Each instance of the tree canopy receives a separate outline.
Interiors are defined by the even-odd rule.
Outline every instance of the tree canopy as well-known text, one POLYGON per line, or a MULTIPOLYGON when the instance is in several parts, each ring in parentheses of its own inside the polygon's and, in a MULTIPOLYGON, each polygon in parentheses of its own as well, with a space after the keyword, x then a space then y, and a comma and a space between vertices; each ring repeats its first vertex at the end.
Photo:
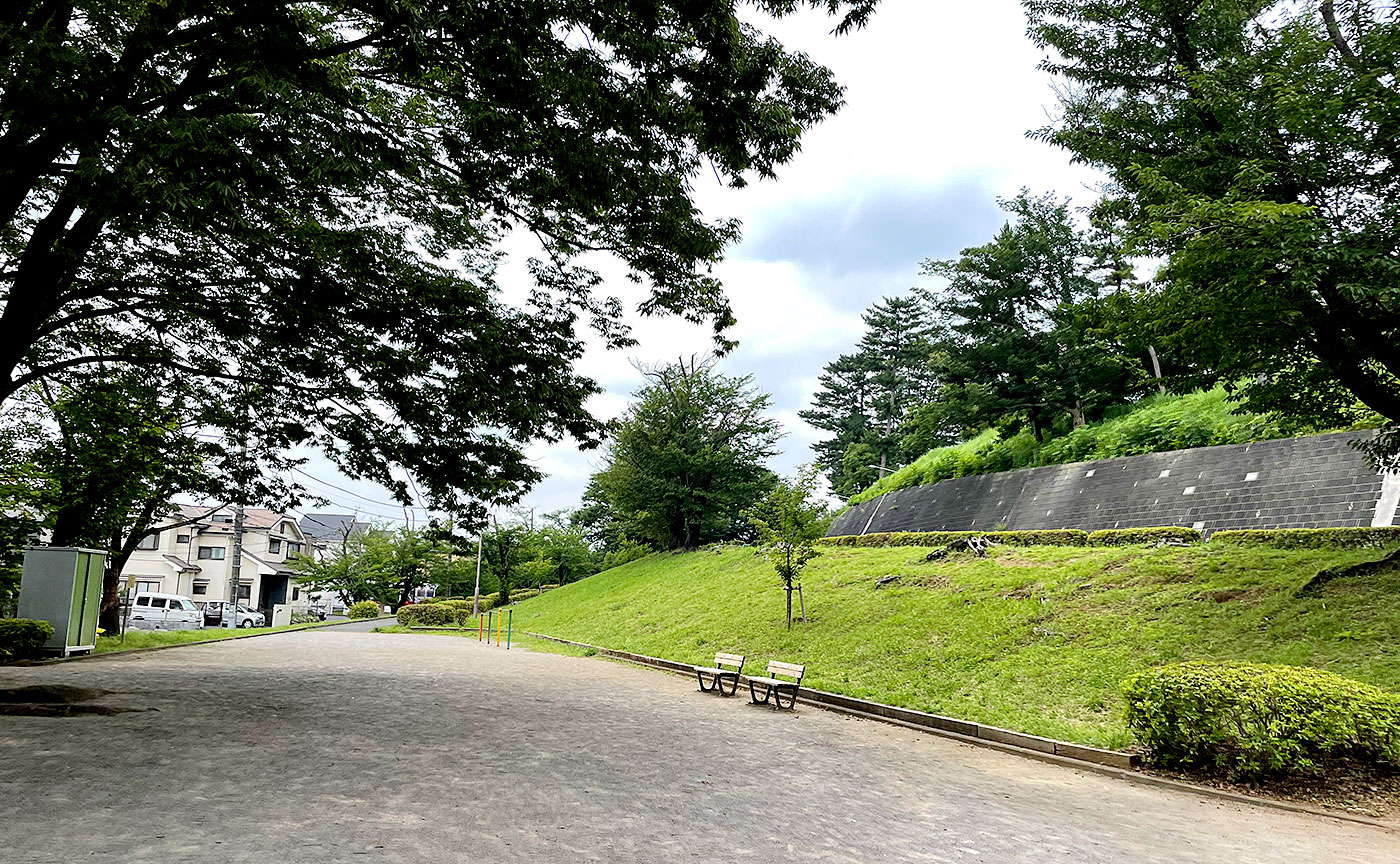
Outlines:
MULTIPOLYGON (((796 151, 802 132, 838 108, 842 93, 827 70, 740 21, 736 0, 449 2, 145 2, 21 0, 0 14, 0 403, 37 381, 68 382, 112 366, 166 373, 199 383, 189 414, 258 454, 302 446, 323 449, 348 475, 378 481, 410 504, 407 486, 389 468, 405 466, 434 507, 482 518, 481 502, 511 501, 540 475, 519 452, 519 441, 568 437, 596 445, 602 427, 583 407, 597 386, 575 371, 582 320, 619 346, 629 339, 618 301, 598 294, 601 278, 578 259, 598 251, 616 256, 649 291, 639 310, 712 323, 722 348, 732 313, 710 268, 739 233, 735 222, 703 220, 692 200, 690 179, 703 169, 734 185, 772 173, 796 151), (500 242, 512 231, 530 231, 542 252, 528 263, 536 288, 523 308, 503 303, 497 282, 500 242)), ((808 5, 834 15, 840 33, 863 24, 877 0, 758 0, 752 6, 778 17, 808 5)))
POLYGON ((644 370, 648 383, 637 392, 630 407, 612 426, 606 468, 593 476, 592 492, 621 526, 601 533, 643 539, 661 549, 692 549, 705 543, 733 539, 748 532, 743 513, 773 484, 774 476, 763 463, 774 454, 781 434, 779 424, 765 415, 771 398, 753 388, 751 376, 729 377, 716 371, 713 360, 689 360, 644 370))
MULTIPOLYGON (((1202 378, 1241 384, 1250 407, 1325 421, 1351 420, 1360 402, 1393 421, 1400 421, 1400 304, 1396 304, 1400 236, 1400 98, 1393 76, 1400 59, 1400 23, 1391 4, 1351 0, 1298 3, 1251 0, 1097 2, 1093 0, 1026 0, 1032 37, 1049 52, 1044 67, 1062 79, 1062 116, 1037 134, 1071 152, 1077 160, 1106 170, 1136 253, 1164 258, 1140 320, 1156 340, 1193 359, 1202 378)), ((1381 436, 1394 464, 1400 437, 1381 436)))

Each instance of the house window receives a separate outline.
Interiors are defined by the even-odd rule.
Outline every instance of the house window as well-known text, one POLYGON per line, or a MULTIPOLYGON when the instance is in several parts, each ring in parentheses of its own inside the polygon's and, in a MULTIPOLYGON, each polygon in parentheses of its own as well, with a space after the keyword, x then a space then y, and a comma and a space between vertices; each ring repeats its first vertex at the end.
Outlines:
POLYGON ((157 581, 136 581, 136 591, 139 593, 158 593, 161 589, 161 582, 157 581))
POLYGON ((279 554, 281 551, 281 547, 282 541, 279 539, 269 539, 269 552, 272 554, 279 554))
POLYGON ((176 534, 176 543, 182 544, 186 544, 190 542, 190 535, 186 534, 176 534))
POLYGON ((215 514, 210 517, 210 521, 214 523, 221 523, 225 524, 232 523, 233 519, 230 515, 224 514, 215 514))
POLYGON ((197 558, 203 560, 223 560, 225 557, 225 549, 222 547, 212 547, 202 546, 198 548, 197 558))
POLYGON ((240 584, 238 587, 238 598, 241 600, 249 600, 251 596, 251 585, 247 584, 240 584))
POLYGON ((158 532, 141 537, 136 546, 137 550, 155 550, 158 546, 159 537, 158 532))
POLYGON ((196 583, 192 585, 192 595, 207 595, 207 584, 196 583))
POLYGON ((294 559, 298 557, 301 550, 301 544, 296 542, 289 541, 287 544, 287 558, 294 559))
POLYGON ((299 588, 295 586, 292 589, 292 601, 297 601, 299 598, 299 588))

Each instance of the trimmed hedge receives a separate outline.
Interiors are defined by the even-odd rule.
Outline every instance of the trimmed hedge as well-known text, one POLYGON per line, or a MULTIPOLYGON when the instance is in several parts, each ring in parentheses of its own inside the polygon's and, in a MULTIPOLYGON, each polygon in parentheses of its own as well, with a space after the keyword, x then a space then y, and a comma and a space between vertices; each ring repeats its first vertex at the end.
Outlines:
POLYGON ((1268 546, 1284 549, 1311 549, 1315 548, 1360 549, 1382 548, 1400 542, 1400 527, 1339 527, 1312 529, 1250 529, 1217 531, 1211 535, 1210 542, 1236 546, 1268 546))
POLYGON ((54 633, 54 628, 49 621, 30 619, 0 619, 0 662, 29 658, 35 656, 54 633))
POLYGON ((377 602, 370 600, 355 602, 349 608, 347 612, 347 617, 354 619, 362 619, 378 617, 381 612, 381 607, 377 602))
POLYGON ((1172 526, 1098 530, 1088 534, 1088 541, 1091 546, 1105 547, 1141 544, 1154 544, 1169 540, 1177 540, 1190 543, 1201 543, 1203 539, 1200 531, 1191 528, 1172 526))
POLYGON ((1128 724, 1158 764, 1218 768, 1246 777, 1315 772, 1319 756, 1349 756, 1375 762, 1400 762, 1400 696, 1317 668, 1243 663, 1188 663, 1146 670, 1122 682, 1128 724))
MULTIPOLYGON (((405 626, 450 627, 475 627, 477 619, 472 614, 472 601, 452 601, 447 603, 434 603, 428 602, 403 606, 398 611, 396 616, 398 624, 405 626)), ((483 613, 491 609, 491 602, 483 596, 480 609, 483 613)))
POLYGON ((862 548, 905 546, 941 547, 958 540, 973 537, 983 537, 995 543, 1012 546, 1032 546, 1039 545, 1062 546, 1089 546, 1089 533, 1076 529, 1058 530, 1002 531, 979 532, 975 531, 906 532, 890 532, 820 538, 818 542, 823 545, 864 547, 862 548))
POLYGON ((420 603, 400 607, 396 615, 397 623, 404 626, 456 626, 457 611, 448 605, 437 603, 420 603))

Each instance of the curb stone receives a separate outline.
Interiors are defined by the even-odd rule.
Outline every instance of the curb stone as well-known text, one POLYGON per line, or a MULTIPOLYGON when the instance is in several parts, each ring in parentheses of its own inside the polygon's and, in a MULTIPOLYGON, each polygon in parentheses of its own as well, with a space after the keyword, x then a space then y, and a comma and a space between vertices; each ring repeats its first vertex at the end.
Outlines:
MULTIPOLYGON (((1394 833, 1398 830, 1396 825, 1359 815, 1276 799, 1237 793, 1131 770, 1139 763, 1133 754, 1105 750, 983 726, 970 721, 959 720, 802 687, 797 700, 804 704, 841 714, 898 726, 951 739, 967 745, 987 748, 1066 767, 1117 778, 1129 782, 1239 804, 1263 807, 1361 824, 1394 833), (887 710, 880 712, 871 712, 844 703, 859 703, 887 710), (950 728, 951 724, 993 734, 970 734, 950 728), (1036 742, 1033 747, 1017 743, 1022 738, 1036 742), (925 718, 934 718, 945 723, 917 722, 925 718), (916 715, 916 719, 905 719, 899 715, 916 715)), ((611 649, 530 631, 521 631, 527 636, 593 650, 599 655, 620 659, 645 667, 689 676, 693 674, 694 665, 611 649)))

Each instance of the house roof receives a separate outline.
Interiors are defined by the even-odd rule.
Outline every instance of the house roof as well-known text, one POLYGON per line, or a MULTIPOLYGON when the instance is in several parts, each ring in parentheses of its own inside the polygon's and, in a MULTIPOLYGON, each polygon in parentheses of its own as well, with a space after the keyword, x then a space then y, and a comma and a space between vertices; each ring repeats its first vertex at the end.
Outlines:
POLYGON ((198 566, 173 555, 163 553, 162 557, 167 564, 176 570, 177 573, 192 572, 199 572, 203 569, 198 566))
POLYGON ((371 529, 370 523, 358 520, 351 514, 310 513, 305 515, 298 524, 304 535, 323 543, 337 542, 348 536, 362 536, 371 529))
MULTIPOLYGON (((180 518, 186 520, 194 519, 196 524, 207 534, 232 534, 232 522, 216 522, 212 520, 213 508, 193 505, 179 505, 180 518)), ((270 530, 284 520, 296 523, 282 514, 263 508, 244 508, 244 530, 270 530)), ((219 515, 227 515, 232 519, 232 508, 224 508, 217 511, 219 515)))
POLYGON ((280 562, 273 562, 267 561, 245 550, 243 556, 250 559, 259 565, 260 572, 266 572, 270 574, 281 575, 296 575, 297 571, 280 562))

